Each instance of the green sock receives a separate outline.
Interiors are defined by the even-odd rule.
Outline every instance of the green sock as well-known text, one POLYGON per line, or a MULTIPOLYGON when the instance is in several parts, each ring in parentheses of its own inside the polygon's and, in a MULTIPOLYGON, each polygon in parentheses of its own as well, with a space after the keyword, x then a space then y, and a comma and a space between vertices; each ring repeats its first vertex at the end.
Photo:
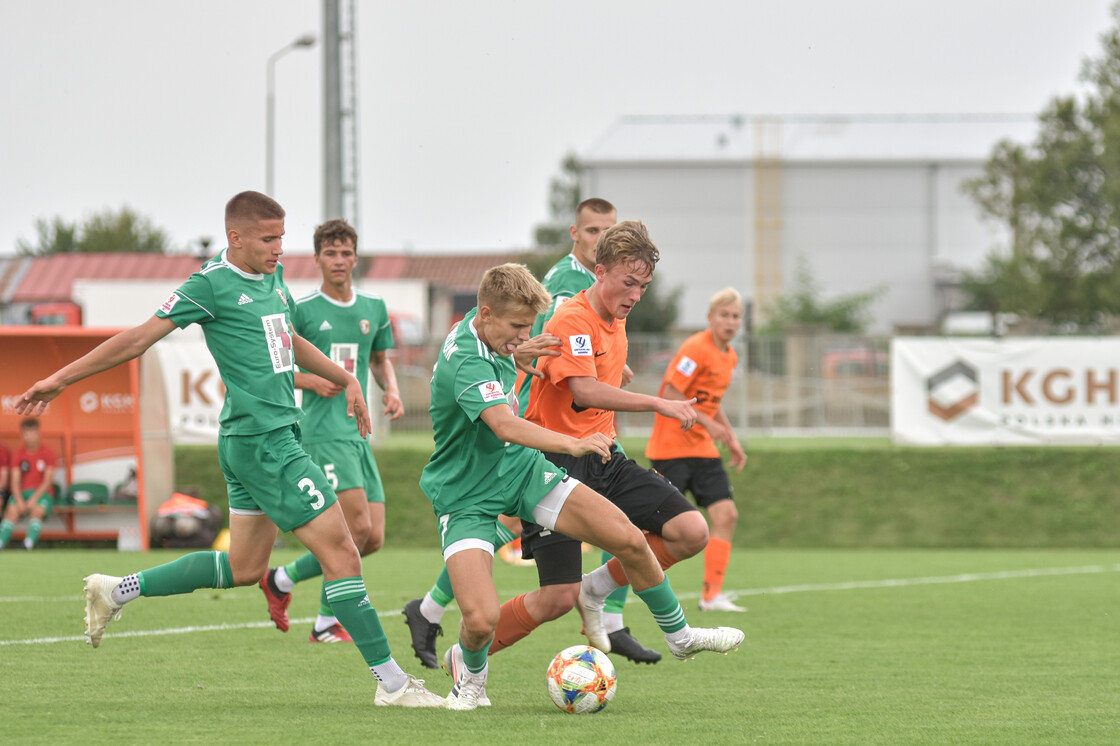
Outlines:
MULTIPOLYGON (((625 585, 608 595, 604 607, 604 612, 622 614, 624 609, 629 590, 629 586, 625 585)), ((602 551, 602 564, 606 564, 614 556, 608 552, 602 551)))
POLYGON ((488 654, 492 641, 488 643, 479 651, 469 651, 463 645, 460 638, 459 643, 466 667, 472 673, 478 674, 486 667, 488 654))
POLYGON ((685 627, 687 623, 682 609, 667 577, 658 585, 642 591, 635 591, 636 595, 647 605, 659 627, 666 633, 674 632, 685 627))
POLYGON ((454 593, 446 566, 444 566, 435 584, 429 592, 429 594, 436 603, 443 607, 448 606, 454 599, 454 593))
POLYGON ((10 521, 6 519, 0 522, 0 546, 6 545, 10 541, 14 528, 14 524, 10 521))
POLYGON ((321 592, 319 614, 323 616, 334 616, 334 614, 328 599, 327 594, 326 581, 324 581, 321 592))
POLYGON ((296 583, 305 580, 322 575, 322 569, 320 564, 313 554, 308 552, 284 567, 285 572, 292 581, 296 583))
POLYGON ((385 663, 391 659, 391 650, 377 613, 370 603, 362 577, 358 576, 325 582, 325 591, 334 615, 354 640, 367 665, 371 667, 385 663))
POLYGON ((136 573, 140 583, 141 596, 166 596, 190 593, 201 588, 231 588, 233 584, 232 573, 227 552, 201 551, 185 555, 171 562, 136 573))
POLYGON ((29 522, 27 537, 33 546, 37 541, 42 528, 42 524, 41 520, 32 518, 29 522))

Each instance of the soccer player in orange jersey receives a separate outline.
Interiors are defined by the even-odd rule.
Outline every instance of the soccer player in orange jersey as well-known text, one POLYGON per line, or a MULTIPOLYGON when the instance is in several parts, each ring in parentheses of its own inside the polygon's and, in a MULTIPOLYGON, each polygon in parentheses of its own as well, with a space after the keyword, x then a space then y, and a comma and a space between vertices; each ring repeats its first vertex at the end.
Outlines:
POLYGON ((698 426, 684 432, 676 421, 657 414, 645 454, 655 468, 682 492, 690 491, 699 506, 707 510, 711 526, 709 542, 705 550, 705 571, 700 609, 704 611, 747 611, 722 591, 738 514, 732 498, 732 489, 716 443, 722 443, 729 449, 731 466, 741 471, 746 461, 746 456, 721 405, 722 398, 731 381, 738 357, 730 343, 741 327, 742 299, 735 289, 728 287, 712 296, 708 317, 709 328, 693 335, 684 342, 667 368, 659 393, 664 399, 695 400, 698 426))

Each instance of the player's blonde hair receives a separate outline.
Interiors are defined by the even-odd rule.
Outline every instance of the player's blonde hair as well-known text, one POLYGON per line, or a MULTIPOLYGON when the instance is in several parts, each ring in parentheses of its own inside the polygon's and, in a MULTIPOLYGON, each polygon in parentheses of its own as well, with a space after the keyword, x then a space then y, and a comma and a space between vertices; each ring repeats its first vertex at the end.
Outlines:
POLYGON ((647 228, 639 221, 622 221, 604 231, 598 241, 596 248, 596 263, 602 265, 607 269, 621 263, 628 264, 639 263, 645 266, 652 273, 660 257, 659 250, 650 238, 647 228))
POLYGON ((248 222, 256 222, 266 220, 283 219, 286 213, 280 204, 270 197, 262 193, 254 191, 244 191, 232 197, 226 205, 225 216, 225 224, 227 230, 248 222))
POLYGON ((742 298, 739 292, 735 288, 728 286, 718 291, 711 297, 709 305, 709 312, 713 311, 718 307, 726 305, 733 304, 741 308, 742 306, 742 298))
POLYGON ((490 268, 484 275, 478 290, 477 299, 479 307, 487 306, 493 310, 496 315, 502 315, 509 311, 517 309, 530 309, 537 314, 543 313, 550 307, 552 300, 551 295, 523 264, 507 263, 490 268))

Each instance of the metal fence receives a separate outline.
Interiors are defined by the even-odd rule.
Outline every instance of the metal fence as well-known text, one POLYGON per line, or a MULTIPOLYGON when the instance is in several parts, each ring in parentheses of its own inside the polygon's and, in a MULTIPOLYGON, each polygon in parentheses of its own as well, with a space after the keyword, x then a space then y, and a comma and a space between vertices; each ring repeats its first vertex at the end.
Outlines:
MULTIPOLYGON (((757 336, 735 340, 740 362, 722 404, 734 428, 742 434, 795 433, 820 434, 849 431, 864 434, 885 434, 889 428, 889 338, 810 333, 784 336, 757 336)), ((397 373, 407 415, 392 425, 393 430, 429 430, 430 373, 438 349, 433 345, 397 351, 397 373)), ((684 335, 630 334, 628 362, 636 375, 628 389, 656 395, 667 364, 671 361, 684 335)), ((618 430, 622 435, 645 435, 652 426, 652 413, 617 413, 618 430)))

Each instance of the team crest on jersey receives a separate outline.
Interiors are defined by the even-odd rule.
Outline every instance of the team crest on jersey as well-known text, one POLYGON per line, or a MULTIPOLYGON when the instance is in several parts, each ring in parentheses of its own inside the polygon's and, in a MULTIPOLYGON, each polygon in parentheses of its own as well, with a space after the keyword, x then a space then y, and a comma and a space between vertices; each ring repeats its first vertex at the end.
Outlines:
POLYGON ((676 367, 677 371, 686 376, 691 376, 697 370, 697 362, 686 356, 682 356, 676 367))
POLYGON ((363 319, 359 321, 359 326, 360 330, 363 335, 368 335, 371 330, 371 325, 369 320, 363 319))
POLYGON ((480 384, 478 388, 484 402, 490 402, 506 398, 499 382, 495 381, 491 381, 480 384))
POLYGON ((160 311, 166 314, 170 314, 180 298, 176 293, 172 293, 164 302, 161 306, 160 311))
POLYGON ((288 305, 286 297, 284 291, 280 288, 276 288, 276 291, 284 305, 286 306, 288 305))
POLYGON ((590 336, 586 334, 578 334, 569 336, 570 348, 573 356, 592 356, 592 350, 590 336))

